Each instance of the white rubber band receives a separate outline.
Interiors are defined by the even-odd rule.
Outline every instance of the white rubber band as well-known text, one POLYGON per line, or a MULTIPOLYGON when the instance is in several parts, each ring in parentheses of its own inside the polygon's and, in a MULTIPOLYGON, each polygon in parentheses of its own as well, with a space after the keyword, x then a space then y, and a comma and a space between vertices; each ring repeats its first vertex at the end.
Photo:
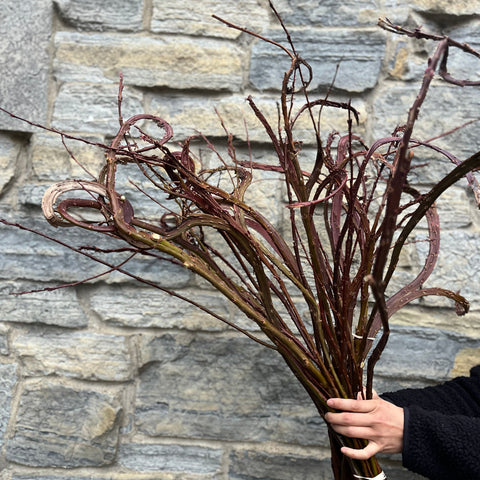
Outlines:
MULTIPOLYGON (((353 337, 359 339, 363 339, 363 336, 361 336, 356 334, 352 334, 353 337)), ((375 339, 375 337, 367 337, 367 341, 368 340, 374 341, 375 339)), ((376 478, 373 480, 377 480, 376 478)), ((361 478, 363 477, 358 477, 361 478)))
POLYGON ((353 474, 355 478, 361 480, 386 480, 387 478, 384 472, 382 471, 381 473, 374 477, 366 477, 358 475, 353 474))

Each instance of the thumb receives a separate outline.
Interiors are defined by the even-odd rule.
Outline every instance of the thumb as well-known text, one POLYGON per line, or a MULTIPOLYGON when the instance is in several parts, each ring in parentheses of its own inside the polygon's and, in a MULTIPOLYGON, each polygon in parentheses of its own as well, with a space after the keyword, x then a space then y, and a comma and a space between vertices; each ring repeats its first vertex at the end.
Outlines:
POLYGON ((379 453, 380 449, 379 445, 372 441, 370 441, 366 447, 362 449, 354 449, 349 447, 345 447, 345 446, 341 448, 341 452, 346 456, 353 459, 358 460, 366 460, 370 458, 379 453))

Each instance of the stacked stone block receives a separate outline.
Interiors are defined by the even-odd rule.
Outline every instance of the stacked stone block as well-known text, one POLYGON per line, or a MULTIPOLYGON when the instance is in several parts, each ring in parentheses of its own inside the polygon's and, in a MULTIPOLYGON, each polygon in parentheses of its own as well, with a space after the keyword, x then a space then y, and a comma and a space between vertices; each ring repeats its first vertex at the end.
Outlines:
MULTIPOLYGON (((308 397, 278 356, 175 297, 161 294, 116 273, 77 286, 76 281, 101 274, 106 268, 30 232, 0 225, 0 480, 250 480, 331 479, 327 432, 308 397), (38 291, 68 282, 72 287, 50 291, 38 291)), ((279 49, 216 22, 213 13, 276 40, 286 42, 266 0, 217 1, 149 0, 4 0, 0 9, 0 106, 29 120, 96 143, 109 143, 118 125, 117 95, 120 72, 124 80, 123 117, 145 112, 159 115, 171 123, 178 141, 198 131, 222 145, 224 134, 215 107, 242 150, 248 137, 256 159, 273 158, 265 133, 244 99, 250 94, 268 118, 275 119, 279 89, 288 61, 279 49)), ((478 1, 464 2, 366 0, 362 1, 275 1, 299 51, 314 68, 313 88, 322 98, 336 76, 331 98, 348 101, 361 113, 357 132, 368 140, 389 135, 405 119, 433 45, 386 34, 375 26, 379 16, 445 33, 478 47, 478 1)), ((442 253, 432 283, 461 291, 472 303, 471 314, 457 319, 450 305, 440 300, 419 301, 394 316, 390 343, 377 370, 377 390, 432 384, 466 372, 480 359, 480 290, 475 279, 480 269, 480 218, 465 182, 461 182, 439 201, 442 224, 442 253)), ((67 178, 88 178, 85 170, 97 173, 104 159, 101 149, 66 139, 67 148, 84 166, 76 165, 58 135, 0 113, 0 216, 57 237, 58 233, 42 219, 39 205, 46 186, 67 178)), ((477 118, 480 104, 478 89, 453 88, 436 80, 415 134, 427 140, 477 118)), ((142 259, 131 266, 138 273, 253 329, 228 302, 186 271, 165 261, 153 265, 142 259)), ((273 187, 267 175, 250 201, 269 210, 278 226, 286 219, 282 190, 273 187)), ((442 139, 461 159, 478 150, 478 125, 474 123, 442 139)), ((452 165, 427 154, 414 158, 418 165, 431 162, 415 179, 420 187, 429 187, 452 165)), ((400 283, 420 267, 426 247, 420 235, 402 258, 400 283)), ((325 111, 321 132, 345 131, 345 113, 325 111)), ((105 241, 84 231, 62 230, 62 240, 100 246, 105 241)), ((398 456, 382 459, 390 478, 410 480, 417 477, 401 468, 398 456)), ((298 125, 307 163, 313 158, 314 139, 307 123, 298 125)), ((457 56, 451 63, 456 72, 476 74, 470 57, 457 56)), ((206 149, 198 151, 203 162, 215 161, 206 149)))

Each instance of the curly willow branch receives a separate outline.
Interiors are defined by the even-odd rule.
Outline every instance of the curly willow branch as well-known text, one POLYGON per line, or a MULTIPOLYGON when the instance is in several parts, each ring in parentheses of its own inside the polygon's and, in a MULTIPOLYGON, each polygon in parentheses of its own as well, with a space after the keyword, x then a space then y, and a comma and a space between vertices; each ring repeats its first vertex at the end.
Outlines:
MULTIPOLYGON (((389 338, 389 316, 413 299, 432 294, 450 297, 466 312, 469 304, 459 294, 440 288, 423 286, 433 272, 439 249, 439 220, 433 201, 462 175, 469 175, 470 185, 477 186, 472 172, 480 166, 480 152, 463 162, 427 141, 412 138, 412 132, 435 72, 448 82, 464 86, 475 83, 453 79, 447 71, 448 48, 456 48, 478 57, 477 51, 446 37, 411 31, 381 19, 380 25, 390 32, 438 41, 437 48, 427 67, 420 90, 408 114, 406 125, 369 146, 353 130, 353 118, 358 122, 359 114, 349 103, 332 101, 327 98, 311 99, 308 87, 314 74, 309 64, 299 56, 277 11, 290 48, 221 19, 224 24, 254 36, 282 50, 292 61, 282 80, 277 122, 273 126, 251 96, 247 99, 249 107, 264 128, 277 160, 276 165, 252 161, 251 146, 248 142, 249 157, 242 159, 220 116, 220 121, 227 134, 227 159, 203 135, 187 139, 178 150, 171 151, 172 127, 162 118, 143 113, 124 120, 121 109, 124 90, 121 77, 118 95, 119 127, 111 145, 96 144, 106 152, 106 163, 95 181, 69 180, 52 185, 44 195, 42 206, 45 217, 55 227, 75 226, 127 242, 130 255, 141 254, 159 260, 166 256, 204 279, 238 308, 263 333, 256 335, 198 303, 190 302, 266 346, 278 351, 310 396, 322 417, 329 409, 325 401, 332 396, 354 397, 363 389, 364 365, 367 360, 367 396, 371 396, 374 368, 389 338), (430 246, 417 278, 386 299, 385 291, 395 271, 401 251, 410 233, 423 218, 427 221, 430 246), (248 196, 262 172, 274 172, 281 177, 287 200, 288 232, 277 227, 269 212, 249 205, 248 196), (408 182, 414 150, 424 146, 456 163, 456 167, 427 194, 420 194, 408 182), (133 187, 157 213, 149 215, 117 188, 117 174, 127 168, 137 168, 152 190, 134 182, 133 187), (317 150, 313 167, 308 170, 303 162, 302 144, 295 129, 301 116, 306 116, 315 135, 317 150), (324 143, 320 136, 320 114, 329 107, 346 112, 346 134, 332 133, 324 143), (191 152, 191 144, 203 140, 218 158, 219 166, 204 168, 191 152), (160 139, 147 134, 142 122, 152 122, 164 132, 160 139), (371 353, 372 339, 381 331, 380 339, 371 353), (133 139, 133 132, 143 141, 141 148, 133 139)), ((379 476, 381 468, 375 458, 362 462, 341 460, 340 445, 364 448, 364 440, 342 438, 332 432, 332 466, 336 480, 379 476)), ((69 247, 109 268, 132 276, 121 262, 107 262, 81 249, 69 247)), ((150 281, 138 278, 153 287, 180 297, 150 281)), ((112 248, 113 255, 122 249, 112 248)))

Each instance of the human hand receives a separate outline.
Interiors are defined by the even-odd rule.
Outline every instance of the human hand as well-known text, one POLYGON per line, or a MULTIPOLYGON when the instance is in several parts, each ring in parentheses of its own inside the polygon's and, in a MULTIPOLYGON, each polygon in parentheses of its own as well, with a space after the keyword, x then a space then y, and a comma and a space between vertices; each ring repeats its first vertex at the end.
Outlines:
POLYGON ((343 446, 341 450, 348 457, 358 460, 365 460, 380 452, 389 453, 398 453, 402 451, 403 441, 404 417, 403 409, 391 403, 380 398, 375 394, 372 400, 363 400, 360 394, 357 400, 351 399, 332 398, 327 401, 328 406, 341 412, 337 413, 330 412, 326 414, 325 419, 337 433, 348 437, 368 440, 368 445, 362 449, 355 449, 343 446))

